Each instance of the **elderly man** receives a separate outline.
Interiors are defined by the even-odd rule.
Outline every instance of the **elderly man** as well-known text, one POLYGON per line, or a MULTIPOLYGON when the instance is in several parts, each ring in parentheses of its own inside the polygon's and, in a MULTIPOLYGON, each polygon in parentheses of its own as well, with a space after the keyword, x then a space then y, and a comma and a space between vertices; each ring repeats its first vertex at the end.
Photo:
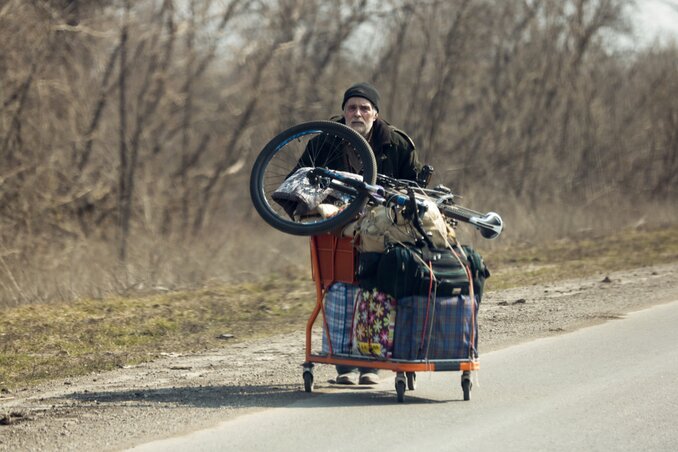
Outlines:
MULTIPOLYGON (((379 113, 380 105, 380 97, 378 91, 371 85, 367 83, 359 83, 350 87, 345 91, 342 103, 343 115, 331 118, 350 127, 366 139, 374 153, 377 164, 377 173, 397 179, 406 179, 416 181, 421 169, 416 149, 410 137, 381 118, 379 113)), ((360 164, 350 155, 337 153, 336 143, 324 136, 312 139, 290 175, 301 167, 322 166, 335 170, 355 172, 360 170, 360 164)))
MULTIPOLYGON (((369 143, 376 157, 378 173, 398 179, 416 180, 421 168, 416 150, 413 142, 407 135, 380 118, 380 97, 378 91, 371 85, 367 83, 359 83, 350 87, 345 91, 342 103, 343 114, 339 122, 344 123, 363 136, 369 143)), ((340 384, 376 384, 380 381, 378 375, 373 369, 365 368, 355 368, 337 365, 336 369, 338 374, 335 381, 340 384)))
POLYGON ((359 83, 350 87, 345 91, 342 104, 343 115, 339 121, 347 125, 367 139, 375 154, 378 173, 399 179, 416 180, 421 168, 413 141, 405 133, 392 126, 380 117, 380 97, 378 91, 371 85, 367 83, 359 83))

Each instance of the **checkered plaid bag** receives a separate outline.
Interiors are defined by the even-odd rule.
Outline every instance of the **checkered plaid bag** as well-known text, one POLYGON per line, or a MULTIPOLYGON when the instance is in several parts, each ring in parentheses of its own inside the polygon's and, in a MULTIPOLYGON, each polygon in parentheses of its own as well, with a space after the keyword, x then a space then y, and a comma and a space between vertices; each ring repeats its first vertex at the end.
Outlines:
POLYGON ((439 297, 434 300, 424 296, 414 296, 398 299, 398 314, 396 320, 394 340, 393 359, 417 360, 430 359, 468 359, 477 357, 477 312, 478 304, 467 295, 460 295, 451 297, 439 297))
POLYGON ((351 351, 351 337, 354 307, 356 297, 360 289, 356 286, 350 284, 338 282, 330 286, 326 292, 324 298, 325 317, 327 322, 328 331, 325 331, 323 325, 322 348, 322 353, 329 353, 329 345, 327 337, 328 332, 331 341, 333 353, 349 354, 351 351))

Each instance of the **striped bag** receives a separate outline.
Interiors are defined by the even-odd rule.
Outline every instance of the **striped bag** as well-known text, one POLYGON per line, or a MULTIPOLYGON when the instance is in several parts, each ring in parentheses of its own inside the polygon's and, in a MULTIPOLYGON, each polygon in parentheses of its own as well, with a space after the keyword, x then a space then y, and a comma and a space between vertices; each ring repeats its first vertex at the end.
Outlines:
POLYGON ((324 295, 324 303, 325 317, 327 324, 327 330, 325 330, 325 324, 323 324, 322 346, 322 353, 329 353, 330 349, 327 337, 329 332, 333 353, 351 354, 351 337, 354 308, 356 297, 360 289, 356 286, 346 283, 337 282, 331 285, 324 295))
POLYGON ((425 296, 412 296, 399 299, 394 339, 393 359, 416 360, 459 359, 477 358, 477 313, 478 303, 472 301, 469 295, 459 295, 450 297, 440 297, 430 300, 425 296))

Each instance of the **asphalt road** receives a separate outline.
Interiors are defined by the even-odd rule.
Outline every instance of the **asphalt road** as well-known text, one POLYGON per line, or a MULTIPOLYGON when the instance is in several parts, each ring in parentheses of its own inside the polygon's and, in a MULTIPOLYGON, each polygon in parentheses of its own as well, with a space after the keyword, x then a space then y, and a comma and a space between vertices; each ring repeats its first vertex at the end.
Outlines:
POLYGON ((630 314, 624 318, 556 337, 547 338, 480 355, 481 370, 476 372, 471 401, 463 402, 459 372, 419 373, 417 390, 406 392, 404 404, 397 403, 391 373, 378 386, 342 388, 321 383, 319 388, 305 400, 286 407, 260 411, 231 420, 211 429, 139 446, 134 451, 279 451, 434 450, 515 451, 629 450, 660 451, 678 450, 678 433, 676 417, 678 413, 678 301, 630 314))

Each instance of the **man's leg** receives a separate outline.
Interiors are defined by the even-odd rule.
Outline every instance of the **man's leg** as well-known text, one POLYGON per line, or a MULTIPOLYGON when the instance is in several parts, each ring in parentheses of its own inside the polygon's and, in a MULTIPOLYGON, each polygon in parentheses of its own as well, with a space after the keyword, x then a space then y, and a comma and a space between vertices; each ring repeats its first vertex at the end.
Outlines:
POLYGON ((380 380, 377 369, 369 368, 360 368, 359 371, 360 374, 359 379, 359 384, 364 385, 373 385, 378 384, 380 380))
POLYGON ((337 384, 341 384, 354 385, 358 383, 359 376, 359 372, 357 368, 348 366, 340 365, 335 365, 337 373, 336 382, 337 384))

